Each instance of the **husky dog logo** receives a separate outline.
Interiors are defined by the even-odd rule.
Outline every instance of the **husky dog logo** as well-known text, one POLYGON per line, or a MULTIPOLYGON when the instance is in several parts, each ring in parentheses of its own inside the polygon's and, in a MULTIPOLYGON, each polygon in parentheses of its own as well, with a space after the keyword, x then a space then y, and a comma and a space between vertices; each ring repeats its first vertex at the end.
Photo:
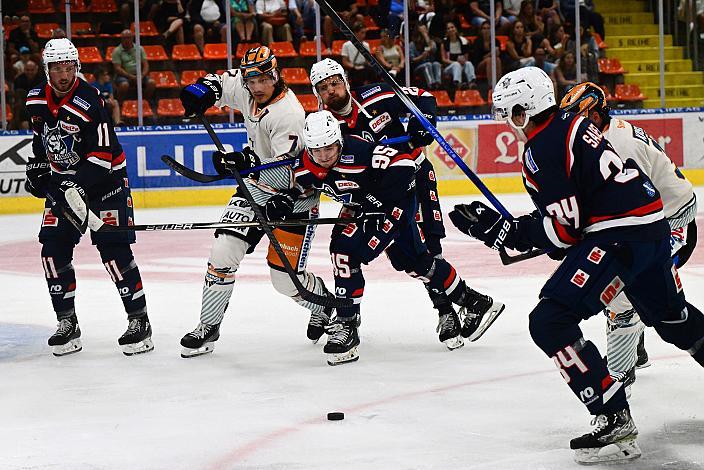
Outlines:
POLYGON ((78 163, 80 159, 79 155, 73 150, 74 138, 70 135, 63 135, 62 130, 57 122, 56 126, 52 128, 46 122, 44 125, 44 130, 42 138, 45 149, 49 160, 57 165, 59 165, 66 169, 78 163))

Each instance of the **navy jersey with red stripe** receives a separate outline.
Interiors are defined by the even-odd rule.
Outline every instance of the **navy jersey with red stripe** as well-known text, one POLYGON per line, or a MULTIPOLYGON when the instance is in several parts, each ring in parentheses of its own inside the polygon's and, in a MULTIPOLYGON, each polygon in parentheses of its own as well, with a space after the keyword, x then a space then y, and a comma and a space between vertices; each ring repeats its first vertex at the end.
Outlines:
POLYGON ((662 201, 656 188, 633 160, 622 161, 594 123, 572 113, 559 111, 529 134, 522 158, 522 171, 524 184, 539 212, 527 225, 525 233, 534 246, 544 248, 567 248, 576 244, 583 238, 593 237, 609 241, 645 241, 668 237, 668 225, 664 218, 662 201))
POLYGON ((110 115, 103 100, 96 89, 78 77, 69 93, 60 98, 56 97, 47 83, 28 92, 26 103, 33 132, 33 151, 35 158, 48 160, 53 173, 76 181, 86 188, 99 183, 115 172, 119 172, 119 176, 126 175, 125 166, 125 155, 116 135, 110 115))
POLYGON ((313 161, 307 151, 302 152, 294 167, 296 185, 303 190, 314 188, 347 206, 357 207, 366 212, 389 212, 402 201, 406 201, 414 195, 416 165, 414 161, 420 151, 406 152, 393 147, 374 144, 355 136, 344 136, 344 144, 337 164, 329 169, 322 168, 313 161))

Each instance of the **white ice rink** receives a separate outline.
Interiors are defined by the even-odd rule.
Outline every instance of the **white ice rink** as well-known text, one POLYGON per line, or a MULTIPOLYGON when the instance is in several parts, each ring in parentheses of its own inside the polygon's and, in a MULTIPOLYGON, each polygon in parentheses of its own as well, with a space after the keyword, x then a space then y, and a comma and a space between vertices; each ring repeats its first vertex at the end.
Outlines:
MULTIPOLYGON (((202 279, 212 237, 208 231, 141 233, 134 248, 145 286, 155 348, 150 354, 126 358, 116 344, 127 324, 120 299, 88 239, 79 244, 74 262, 78 278, 77 311, 82 332, 83 352, 61 358, 53 357, 46 342, 56 326, 39 258, 40 246, 36 240, 40 215, 0 216, 0 283, 2 306, 0 317, 0 469, 565 469, 576 468, 568 440, 592 429, 589 415, 567 386, 551 361, 531 342, 526 318, 537 301, 538 290, 557 263, 545 257, 503 268, 495 253, 451 228, 444 244, 446 257, 474 288, 506 302, 507 309, 482 339, 450 353, 439 341, 435 332, 437 317, 421 284, 394 271, 384 257, 365 268, 367 283, 362 309, 360 361, 336 367, 327 366, 321 344, 312 345, 305 336, 308 314, 270 287, 263 243, 243 264, 214 354, 191 359, 181 359, 179 339, 198 324, 202 279), (345 421, 326 421, 326 412, 345 411, 345 421)), ((639 372, 630 407, 640 431, 641 458, 627 469, 704 469, 704 371, 687 354, 661 341, 652 329, 645 340, 654 366, 639 372)), ((137 211, 137 223, 217 220, 219 207, 137 211)), ((704 247, 700 246, 681 274, 689 301, 704 309, 704 247)), ((330 228, 319 229, 309 267, 333 285, 327 247, 330 228)), ((582 324, 585 335, 605 351, 604 318, 599 315, 582 324)), ((530 202, 523 196, 500 196, 515 214, 527 210, 530 202)), ((455 202, 472 198, 444 198, 445 210, 455 202)), ((323 215, 334 214, 334 206, 326 203, 323 215)), ((704 221, 700 215, 700 242, 704 221)))

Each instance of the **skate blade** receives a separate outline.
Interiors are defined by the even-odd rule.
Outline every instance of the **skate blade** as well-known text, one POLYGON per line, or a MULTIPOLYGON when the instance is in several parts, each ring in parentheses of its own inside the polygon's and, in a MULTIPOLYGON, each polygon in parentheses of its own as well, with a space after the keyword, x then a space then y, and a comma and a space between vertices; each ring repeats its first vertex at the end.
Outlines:
POLYGON ((183 347, 181 353, 181 358, 188 358, 195 357, 214 352, 214 342, 203 343, 205 344, 201 347, 196 349, 183 347))
POLYGON ((59 357, 79 352, 82 350, 82 344, 80 338, 76 338, 63 345, 58 345, 52 346, 52 352, 54 356, 59 357))
POLYGON ((443 341, 448 350, 452 351, 453 350, 458 349, 464 346, 464 342, 461 336, 460 335, 456 336, 457 337, 446 339, 448 340, 443 341))
POLYGON ((588 448, 575 450, 574 461, 583 465, 590 465, 602 463, 622 462, 635 459, 641 456, 641 451, 637 443, 636 439, 630 439, 613 443, 601 448, 588 448))
POLYGON ((123 353, 127 356, 131 356, 146 353, 151 351, 155 348, 151 339, 152 338, 146 338, 145 340, 135 343, 122 345, 123 353))
POLYGON ((648 361, 642 364, 636 364, 636 370, 647 368, 651 366, 652 364, 649 360, 648 361))
POLYGON ((491 307, 489 311, 486 315, 486 319, 468 338, 471 343, 479 339, 488 329, 505 309, 505 304, 498 302, 494 302, 491 307))
POLYGON ((359 357, 356 345, 355 347, 344 353, 334 353, 328 354, 328 358, 327 362, 330 366, 334 366, 346 363, 357 361, 359 357))

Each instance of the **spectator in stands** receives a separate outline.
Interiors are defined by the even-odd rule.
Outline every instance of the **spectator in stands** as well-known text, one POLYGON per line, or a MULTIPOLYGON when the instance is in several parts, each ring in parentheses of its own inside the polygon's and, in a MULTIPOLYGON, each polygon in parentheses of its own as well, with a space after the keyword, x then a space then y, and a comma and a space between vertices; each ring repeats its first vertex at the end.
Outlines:
POLYGON ((120 126, 124 125, 121 120, 120 107, 118 102, 114 97, 112 84, 110 80, 110 75, 107 67, 101 67, 97 70, 96 77, 96 81, 90 84, 99 91, 101 96, 105 102, 108 109, 110 111, 113 122, 116 126, 120 126))
POLYGON ((537 46, 541 42, 544 37, 544 24, 540 16, 536 15, 533 0, 522 0, 518 20, 522 22, 524 27, 526 36, 530 37, 533 44, 537 46))
POLYGON ((443 73, 451 79, 454 87, 462 89, 476 88, 476 77, 474 67, 472 63, 469 59, 470 45, 468 40, 460 35, 455 24, 449 21, 446 26, 446 34, 440 46, 440 57, 444 68, 443 73))
POLYGON ((540 17, 548 30, 554 25, 562 24, 562 18, 560 14, 558 0, 538 0, 536 6, 537 13, 540 17))
MULTIPOLYGON (((491 66, 492 62, 491 55, 491 34, 489 22, 484 22, 480 28, 480 35, 473 43, 470 49, 470 58, 478 75, 484 76, 490 79, 492 72, 491 66)), ((495 39, 496 61, 496 75, 497 81, 502 75, 502 66, 501 59, 500 42, 495 39)))
MULTIPOLYGON (((363 22, 364 18, 358 11, 356 0, 328 0, 328 2, 346 24, 353 24, 357 22, 363 22)), ((324 15, 322 19, 323 38, 327 48, 325 52, 329 54, 332 52, 333 33, 336 27, 330 16, 324 15)))
MULTIPOLYGON (((590 27, 603 38, 605 38, 604 21, 603 17, 594 10, 594 5, 592 0, 579 0, 580 10, 580 23, 586 27, 590 27)), ((562 14, 567 18, 574 18, 575 6, 575 0, 560 0, 560 6, 562 14)))
MULTIPOLYGON (((491 0, 474 0, 470 2, 470 11, 472 15, 471 23, 476 29, 484 22, 490 20, 490 4, 491 0)), ((509 20, 503 16, 503 6, 501 0, 493 0, 495 2, 495 20, 497 29, 505 27, 509 24, 509 20)))
POLYGON ((522 22, 518 20, 511 25, 511 26, 504 56, 504 68, 507 72, 515 70, 522 67, 533 65, 534 59, 532 55, 532 39, 525 34, 525 30, 522 22))
POLYGON ((305 30, 308 29, 314 32, 315 28, 315 12, 314 8, 315 4, 315 0, 289 0, 288 6, 290 19, 290 22, 293 28, 293 36, 294 48, 299 49, 301 40, 308 40, 305 36, 305 30))
POLYGON ((161 32, 165 42, 171 38, 177 44, 184 44, 185 40, 184 25, 186 10, 183 5, 182 0, 162 0, 158 7, 158 11, 155 17, 155 23, 159 31, 161 32))
POLYGON ((255 20, 256 14, 253 0, 230 0, 231 20, 239 42, 249 43, 255 41, 256 24, 255 20))
MULTIPOLYGON (((598 81, 598 64, 599 50, 595 39, 589 30, 580 25, 581 63, 581 81, 598 81)), ((572 43, 570 47, 574 50, 576 44, 572 43)))
POLYGON ((15 74, 18 75, 23 73, 25 68, 26 63, 31 59, 30 50, 27 46, 21 46, 19 49, 19 57, 17 61, 12 65, 15 70, 15 74))
POLYGON ((555 79, 557 83, 558 96, 560 100, 565 93, 565 89, 579 83, 576 65, 575 55, 573 51, 566 51, 554 71, 555 79))
POLYGON ((399 77, 404 67, 405 61, 403 51, 399 45, 395 43, 395 37, 391 36, 388 30, 384 29, 380 31, 380 44, 374 52, 377 59, 386 70, 394 77, 399 77))
POLYGON ((553 25, 550 29, 549 37, 543 41, 542 47, 546 50, 549 60, 555 63, 561 58, 568 49, 570 36, 565 33, 564 26, 560 25, 553 25))
MULTIPOLYGON (((360 86, 371 80, 375 75, 372 71, 363 55, 355 46, 351 41, 347 41, 343 44, 341 53, 343 68, 347 71, 348 78, 352 87, 360 86)), ((357 22, 352 26, 352 30, 357 38, 364 46, 367 50, 371 50, 367 41, 365 41, 366 33, 366 28, 362 22, 357 22)))
POLYGON ((503 16, 508 19, 509 22, 512 23, 517 19, 520 11, 521 4, 523 0, 503 0, 503 16))
POLYGON ((210 41, 214 39, 218 42, 224 43, 226 40, 227 29, 226 22, 226 14, 223 4, 223 0, 190 0, 188 7, 188 11, 190 15, 190 20, 193 27, 193 32, 194 42, 202 55, 206 40, 210 41))
POLYGON ((31 53, 36 54, 40 52, 40 44, 38 36, 33 27, 29 16, 23 15, 20 19, 19 26, 9 32, 7 47, 7 52, 10 57, 10 61, 13 63, 18 60, 20 47, 25 47, 29 49, 31 53))
MULTIPOLYGON (((555 83, 554 76, 554 71, 557 65, 546 60, 547 55, 545 49, 540 47, 535 50, 534 56, 534 62, 533 66, 542 69, 555 83)), ((556 85, 556 83, 553 84, 556 85)))
POLYGON ((56 28, 52 30, 51 39, 53 39, 66 38, 67 36, 66 31, 61 28, 56 28))
POLYGON ((437 52, 437 45, 430 37, 428 30, 425 24, 418 24, 416 30, 412 36, 409 48, 409 52, 412 69, 414 76, 421 76, 430 90, 436 90, 441 88, 441 64, 436 60, 437 52))
POLYGON ((255 6, 260 28, 260 35, 261 43, 268 46, 274 39, 275 34, 279 41, 292 42, 292 36, 291 28, 288 17, 287 6, 284 0, 256 0, 255 6))
MULTIPOLYGON (((153 21, 159 9, 158 0, 139 0, 139 15, 140 21, 153 21)), ((118 0, 119 14, 123 27, 128 28, 134 21, 134 0, 118 0)))
POLYGON ((34 61, 30 59, 24 65, 24 71, 15 77, 14 82, 14 90, 16 95, 16 99, 24 103, 24 97, 19 97, 17 92, 22 91, 26 94, 30 90, 40 85, 44 79, 44 75, 39 73, 39 65, 34 61))
MULTIPOLYGON (((113 50, 111 59, 116 76, 114 82, 117 99, 121 102, 126 98, 131 88, 136 89, 137 78, 136 73, 137 50, 134 43, 134 34, 128 29, 124 29, 121 34, 121 43, 113 50)), ((149 70, 149 66, 144 49, 141 45, 139 50, 142 77, 143 95, 144 99, 151 99, 154 93, 156 86, 155 81, 148 76, 149 70)))
POLYGON ((389 11, 387 20, 388 30, 393 37, 397 37, 399 35, 401 26, 403 21, 404 9, 404 5, 403 0, 391 0, 389 8, 389 11))

